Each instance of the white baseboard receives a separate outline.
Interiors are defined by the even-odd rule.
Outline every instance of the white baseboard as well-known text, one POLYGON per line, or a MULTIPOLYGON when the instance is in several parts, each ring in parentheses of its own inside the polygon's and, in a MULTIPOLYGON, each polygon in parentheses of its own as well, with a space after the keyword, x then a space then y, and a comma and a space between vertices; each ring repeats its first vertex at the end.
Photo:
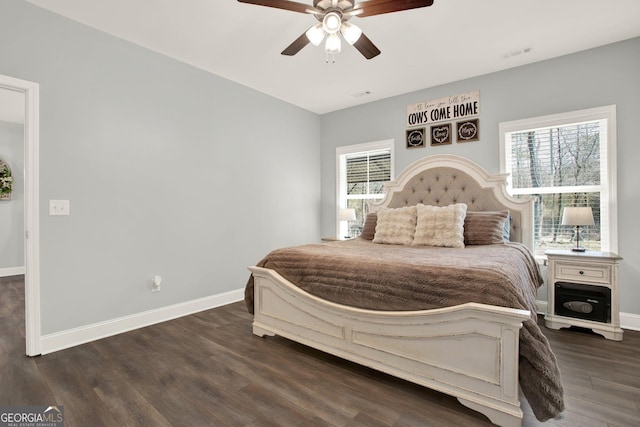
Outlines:
POLYGON ((622 313, 621 311, 620 316, 621 328, 631 330, 640 331, 640 315, 636 314, 628 313, 622 313))
POLYGON ((43 355, 104 338, 177 318, 239 301, 244 298, 244 288, 224 293, 139 313, 72 329, 42 336, 40 348, 43 355))
MULTIPOLYGON (((631 313, 627 313, 621 312, 620 317, 621 328, 629 330, 640 331, 640 315, 631 313)), ((539 314, 544 314, 546 313, 548 302, 539 300, 537 301, 538 311, 539 314)))
POLYGON ((547 301, 537 300, 538 314, 542 314, 543 315, 546 313, 548 304, 547 301))
POLYGON ((23 265, 22 267, 2 268, 0 268, 0 277, 6 277, 18 275, 24 275, 25 273, 25 268, 23 265))

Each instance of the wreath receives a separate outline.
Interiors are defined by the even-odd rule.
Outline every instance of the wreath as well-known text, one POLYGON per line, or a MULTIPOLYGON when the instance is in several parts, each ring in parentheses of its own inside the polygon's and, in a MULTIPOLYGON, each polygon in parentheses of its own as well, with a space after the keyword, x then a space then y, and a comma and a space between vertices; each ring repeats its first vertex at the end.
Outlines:
POLYGON ((10 168, 7 164, 0 160, 0 196, 9 195, 12 191, 13 179, 10 168))

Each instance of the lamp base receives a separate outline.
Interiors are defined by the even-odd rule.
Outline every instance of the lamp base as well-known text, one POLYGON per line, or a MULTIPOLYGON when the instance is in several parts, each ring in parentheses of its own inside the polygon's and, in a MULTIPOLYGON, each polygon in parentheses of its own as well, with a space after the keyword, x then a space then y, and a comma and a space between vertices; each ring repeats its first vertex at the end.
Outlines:
POLYGON ((585 248, 581 247, 576 247, 571 249, 573 250, 571 251, 578 252, 585 252, 586 250, 585 248))

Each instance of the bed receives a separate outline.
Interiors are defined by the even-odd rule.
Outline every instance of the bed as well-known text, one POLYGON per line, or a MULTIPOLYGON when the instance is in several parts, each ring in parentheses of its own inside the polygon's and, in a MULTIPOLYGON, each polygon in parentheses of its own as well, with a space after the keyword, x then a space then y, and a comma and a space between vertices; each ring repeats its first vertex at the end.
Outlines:
POLYGON ((529 249, 532 245, 532 201, 510 198, 506 192, 506 174, 492 175, 470 160, 455 155, 433 155, 414 162, 386 187, 386 196, 381 202, 372 206, 362 236, 348 241, 313 244, 275 250, 253 267, 244 295, 248 309, 254 314, 253 333, 259 336, 277 335, 456 397, 462 404, 484 414, 495 424, 503 426, 520 426, 522 422, 520 391, 525 395, 536 417, 541 421, 558 416, 564 408, 563 391, 556 359, 537 324, 536 311, 536 289, 543 281, 529 249), (454 244, 438 241, 447 226, 438 227, 439 218, 454 216, 454 244), (475 221, 506 217, 504 222, 490 222, 490 242, 484 241, 484 234, 473 235, 475 221), (460 246, 460 216, 464 222, 464 245, 460 246), (407 218, 416 218, 416 222, 406 226, 407 218))

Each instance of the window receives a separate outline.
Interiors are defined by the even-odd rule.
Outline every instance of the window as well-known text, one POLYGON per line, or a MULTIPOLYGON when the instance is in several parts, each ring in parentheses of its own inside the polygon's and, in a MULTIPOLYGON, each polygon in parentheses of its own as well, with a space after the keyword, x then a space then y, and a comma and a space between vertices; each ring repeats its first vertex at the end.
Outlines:
POLYGON ((595 226, 580 227, 580 245, 592 251, 617 251, 616 197, 616 166, 615 106, 604 107, 504 123, 500 123, 501 167, 503 171, 509 173, 508 190, 512 195, 533 197, 535 201, 534 214, 534 254, 542 257, 546 249, 568 249, 576 246, 576 228, 561 225, 564 207, 592 207, 595 226))
POLYGON ((341 147, 336 148, 338 179, 338 199, 336 215, 338 236, 356 236, 360 234, 367 214, 369 210, 369 202, 382 199, 384 195, 384 184, 393 178, 393 140, 382 141, 341 147), (339 208, 351 208, 356 210, 356 221, 339 221, 339 208))

